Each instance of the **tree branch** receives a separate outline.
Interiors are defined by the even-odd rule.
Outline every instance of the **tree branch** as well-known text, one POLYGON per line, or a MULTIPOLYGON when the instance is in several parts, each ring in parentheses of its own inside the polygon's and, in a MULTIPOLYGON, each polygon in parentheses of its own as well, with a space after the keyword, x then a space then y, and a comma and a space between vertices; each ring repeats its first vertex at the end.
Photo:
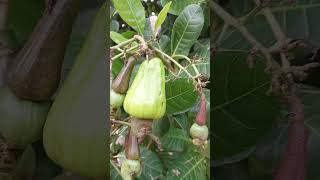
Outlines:
POLYGON ((267 48, 266 48, 259 42, 256 39, 247 29, 242 23, 232 16, 221 7, 214 1, 208 1, 210 7, 213 11, 215 13, 223 19, 225 23, 232 26, 238 30, 249 42, 253 47, 254 48, 258 49, 265 57, 267 61, 267 67, 270 71, 271 68, 279 67, 279 65, 273 60, 271 55, 267 48))

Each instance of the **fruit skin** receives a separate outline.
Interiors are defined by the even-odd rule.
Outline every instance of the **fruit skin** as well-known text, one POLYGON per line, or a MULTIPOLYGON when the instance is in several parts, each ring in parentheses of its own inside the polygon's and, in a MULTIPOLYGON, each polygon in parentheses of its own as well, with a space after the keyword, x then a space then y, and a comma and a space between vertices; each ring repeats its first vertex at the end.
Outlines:
POLYGON ((46 119, 51 103, 37 103, 20 99, 15 96, 9 89, 5 87, 6 88, 0 88, 0 116, 1 114, 0 123, 0 133, 8 142, 10 144, 19 148, 25 148, 29 144, 34 142, 40 138, 42 134, 42 129, 46 119))
POLYGON ((124 102, 125 95, 117 93, 111 88, 110 91, 110 105, 114 108, 118 108, 122 106, 123 104, 123 100, 124 102))
POLYGON ((8 68, 7 81, 10 89, 20 98, 35 101, 42 101, 49 100, 58 87, 60 79, 61 68, 65 53, 65 50, 68 44, 69 36, 71 34, 73 21, 75 20, 79 7, 80 0, 66 0, 62 1, 57 1, 52 10, 52 12, 45 12, 34 29, 29 39, 16 57, 8 61, 8 68))
POLYGON ((137 74, 133 81, 133 82, 128 91, 124 101, 124 110, 129 114, 134 117, 144 119, 158 119, 162 118, 165 113, 166 107, 165 81, 165 73, 164 66, 160 58, 154 58, 150 60, 145 60, 140 66, 137 74))
POLYGON ((132 72, 133 69, 136 61, 135 57, 131 56, 130 56, 127 61, 125 65, 124 65, 119 73, 115 79, 113 80, 112 85, 112 89, 117 93, 122 94, 126 93, 129 87, 129 83, 132 72))
POLYGON ((193 138, 195 139, 199 139, 204 141, 207 140, 208 136, 208 129, 206 125, 201 126, 196 123, 195 123, 191 126, 190 131, 190 133, 193 138))
POLYGON ((106 40, 100 37, 105 37, 107 24, 106 18, 108 15, 108 7, 105 2, 96 16, 86 40, 74 64, 72 69, 56 97, 54 102, 49 112, 43 131, 43 142, 45 150, 50 159, 67 171, 94 179, 108 179, 108 171, 107 146, 108 138, 106 133, 109 128, 106 119, 107 96, 106 95, 107 89, 106 89, 108 81, 106 81, 105 70, 107 66, 105 59, 106 59, 105 49, 106 45, 106 40))
POLYGON ((141 172, 141 165, 139 160, 132 160, 126 159, 121 166, 121 175, 123 179, 124 180, 132 180, 132 175, 135 175, 140 176, 141 172))

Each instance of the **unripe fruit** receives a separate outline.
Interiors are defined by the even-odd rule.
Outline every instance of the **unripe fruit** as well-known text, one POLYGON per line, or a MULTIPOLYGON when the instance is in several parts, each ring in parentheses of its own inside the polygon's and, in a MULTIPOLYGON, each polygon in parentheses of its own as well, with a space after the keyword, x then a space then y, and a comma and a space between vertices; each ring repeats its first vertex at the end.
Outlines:
POLYGON ((112 89, 117 93, 123 94, 127 92, 129 85, 130 78, 132 73, 132 71, 134 67, 136 60, 132 55, 131 57, 129 57, 125 65, 124 65, 119 73, 115 79, 113 80, 112 85, 112 89))
POLYGON ((195 139, 199 139, 203 141, 207 140, 208 136, 208 129, 206 125, 201 126, 196 123, 195 123, 191 126, 190 131, 190 133, 193 138, 195 139))
POLYGON ((161 59, 157 58, 154 58, 150 60, 145 60, 140 66, 137 74, 133 81, 133 82, 129 89, 125 98, 123 107, 126 112, 132 116, 136 118, 147 119, 158 119, 162 118, 165 113, 166 107, 165 81, 165 73, 164 66, 161 59))
POLYGON ((123 100, 124 102, 125 95, 121 94, 119 94, 113 91, 111 87, 110 92, 110 105, 114 108, 118 108, 122 106, 123 104, 123 100))
POLYGON ((130 180, 134 179, 131 177, 135 175, 140 176, 141 172, 141 165, 139 160, 129 160, 127 159, 122 163, 121 168, 121 175, 123 179, 124 180, 130 180))

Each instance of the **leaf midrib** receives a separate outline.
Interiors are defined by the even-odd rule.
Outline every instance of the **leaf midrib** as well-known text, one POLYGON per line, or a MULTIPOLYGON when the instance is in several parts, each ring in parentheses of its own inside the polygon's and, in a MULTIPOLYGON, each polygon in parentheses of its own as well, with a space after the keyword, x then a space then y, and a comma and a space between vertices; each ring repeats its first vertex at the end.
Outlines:
POLYGON ((266 82, 262 84, 263 85, 258 86, 247 92, 231 100, 217 106, 213 108, 213 112, 214 111, 218 109, 220 109, 228 105, 241 99, 247 96, 252 94, 253 93, 257 90, 265 86, 271 82, 269 81, 266 82))
POLYGON ((190 170, 186 172, 182 178, 183 179, 184 178, 192 172, 198 165, 199 164, 205 159, 205 156, 204 156, 200 159, 199 160, 194 166, 191 167, 193 168, 188 169, 190 170))
MULTIPOLYGON (((189 25, 189 24, 193 18, 195 16, 191 15, 190 17, 191 17, 189 21, 187 21, 187 25, 186 25, 182 34, 178 42, 178 44, 177 44, 175 49, 173 53, 172 52, 172 56, 174 56, 183 38, 185 34, 186 30, 189 25)), ((196 12, 198 9, 198 7, 197 10, 193 11, 196 12)), ((193 13, 195 14, 197 13, 193 13)), ((174 41, 173 42, 174 44, 174 41)))
POLYGON ((130 2, 129 4, 130 0, 126 0, 127 3, 134 18, 136 22, 136 24, 140 34, 143 35, 143 33, 141 29, 140 28, 139 22, 136 17, 134 12, 133 11, 130 2))

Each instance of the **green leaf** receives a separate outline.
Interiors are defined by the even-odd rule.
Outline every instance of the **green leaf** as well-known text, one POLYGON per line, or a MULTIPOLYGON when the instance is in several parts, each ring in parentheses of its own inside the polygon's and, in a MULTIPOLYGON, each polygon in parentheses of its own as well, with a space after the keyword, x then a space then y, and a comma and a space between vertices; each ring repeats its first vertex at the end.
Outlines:
POLYGON ((13 179, 31 179, 34 177, 36 166, 36 154, 34 150, 30 144, 24 151, 14 169, 12 173, 13 179))
POLYGON ((151 151, 144 147, 141 147, 140 150, 141 154, 142 168, 142 172, 141 176, 137 179, 142 180, 158 179, 162 174, 163 172, 163 166, 157 154, 152 151, 151 151))
POLYGON ((176 121, 177 127, 178 127, 182 129, 186 132, 190 131, 189 130, 190 125, 187 115, 184 113, 181 114, 170 116, 170 119, 174 121, 175 123, 176 121))
POLYGON ((121 59, 119 58, 115 60, 114 60, 112 64, 112 72, 114 76, 115 77, 121 70, 123 66, 123 63, 121 59))
POLYGON ((202 0, 161 0, 162 7, 163 6, 164 6, 168 4, 170 2, 172 2, 171 9, 170 7, 169 13, 173 14, 174 15, 178 15, 182 12, 184 8, 191 4, 196 4, 204 1, 202 0))
POLYGON ((216 145, 212 147, 214 155, 218 159, 234 155, 249 149, 257 143, 263 135, 271 129, 274 122, 279 115, 281 110, 279 99, 275 97, 266 95, 270 84, 270 76, 264 73, 265 64, 263 59, 257 58, 256 63, 254 68, 249 68, 245 61, 247 56, 247 53, 235 52, 218 52, 215 59, 213 62, 213 75, 214 77, 213 92, 212 96, 215 101, 211 102, 212 109, 215 119, 211 133, 211 138, 216 145))
POLYGON ((167 180, 174 180, 178 179, 189 180, 195 180, 197 179, 202 180, 206 179, 206 157, 192 151, 188 151, 188 152, 181 154, 177 157, 172 160, 173 161, 168 161, 167 170, 168 168, 167 176, 167 180))
POLYGON ((152 133, 157 136, 160 137, 164 135, 170 128, 170 124, 168 118, 165 117, 160 120, 154 121, 153 120, 152 129, 152 133))
POLYGON ((193 106, 197 99, 197 94, 194 90, 194 87, 192 82, 186 78, 180 78, 175 80, 171 80, 166 83, 166 98, 167 104, 166 113, 169 114, 176 114, 181 113, 186 111, 193 106))
POLYGON ((7 27, 11 34, 13 39, 18 47, 23 45, 33 30, 34 27, 41 16, 44 8, 44 1, 40 0, 21 1, 19 0, 10 0, 10 2, 8 14, 8 22, 7 27))
POLYGON ((161 27, 162 24, 165 20, 167 16, 167 14, 170 9, 170 8, 172 1, 170 1, 170 2, 166 4, 160 12, 157 19, 155 26, 155 30, 156 30, 161 27))
POLYGON ((136 32, 134 31, 126 31, 121 34, 121 35, 126 38, 129 39, 133 37, 135 34, 136 36, 136 32))
POLYGON ((285 149, 285 148, 287 141, 287 127, 281 127, 279 128, 275 128, 273 129, 258 143, 256 148, 254 152, 250 157, 249 155, 248 161, 249 169, 252 176, 252 177, 256 178, 267 177, 272 178, 272 175, 274 171, 275 173, 277 167, 278 167, 281 157, 285 149))
MULTIPOLYGON (((210 77, 210 39, 203 39, 199 41, 198 41, 195 43, 193 56, 200 59, 201 60, 197 63, 195 65, 201 74, 205 75, 208 77, 210 77)), ((192 75, 196 75, 196 73, 192 67, 191 66, 187 69, 192 75)))
POLYGON ((184 150, 186 144, 191 142, 192 144, 192 140, 188 137, 187 132, 182 129, 175 128, 171 127, 167 133, 161 138, 161 142, 163 147, 165 151, 178 151, 180 152, 184 150))
POLYGON ((145 40, 147 40, 147 41, 151 39, 153 37, 153 33, 151 25, 150 18, 146 18, 146 22, 143 37, 144 35, 145 40))
POLYGON ((124 21, 141 35, 143 35, 145 24, 146 23, 145 16, 145 11, 143 6, 140 0, 113 0, 113 4, 120 16, 124 21))
POLYGON ((203 12, 201 7, 198 5, 193 4, 186 7, 178 17, 175 21, 174 25, 173 26, 171 37, 171 54, 174 55, 179 54, 188 56, 190 49, 198 38, 202 30, 204 22, 203 12))
MULTIPOLYGON (((216 180, 246 180, 251 179, 249 173, 247 162, 245 160, 243 161, 231 164, 227 164, 225 165, 220 167, 214 168, 214 173, 212 173, 213 178, 216 180)), ((255 179, 253 180, 257 180, 259 179, 255 179)))
POLYGON ((110 27, 110 31, 115 31, 116 33, 119 29, 119 22, 115 20, 111 20, 110 27))
POLYGON ((118 166, 117 168, 115 164, 111 162, 111 159, 110 161, 110 165, 109 163, 110 171, 110 178, 113 180, 122 180, 120 169, 118 166))
POLYGON ((111 40, 112 40, 117 44, 121 44, 119 43, 126 41, 127 40, 129 40, 120 34, 116 32, 112 31, 110 31, 110 36, 111 40))

